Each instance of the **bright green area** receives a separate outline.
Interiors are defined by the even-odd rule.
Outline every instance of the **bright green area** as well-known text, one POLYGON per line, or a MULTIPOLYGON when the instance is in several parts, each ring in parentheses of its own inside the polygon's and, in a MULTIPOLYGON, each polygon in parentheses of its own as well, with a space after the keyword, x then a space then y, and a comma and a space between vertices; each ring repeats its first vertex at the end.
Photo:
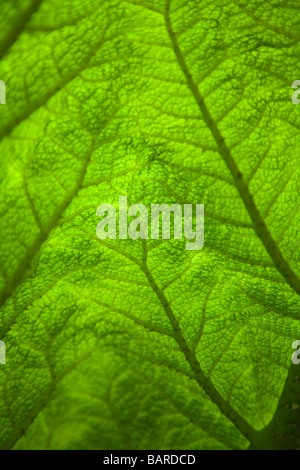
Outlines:
POLYGON ((292 342, 300 338, 299 194, 300 108, 291 103, 292 82, 300 78, 300 11, 296 0, 281 2, 274 0, 155 0, 147 2, 136 0, 0 0, 0 77, 7 85, 7 104, 0 106, 0 336, 7 346, 7 365, 0 365, 0 448, 29 449, 240 449, 250 445, 243 433, 249 427, 250 437, 269 424, 275 413, 291 364, 292 342), (96 209, 102 203, 118 204, 119 195, 127 196, 130 204, 205 204, 205 244, 201 251, 186 251, 184 240, 98 240, 96 209))

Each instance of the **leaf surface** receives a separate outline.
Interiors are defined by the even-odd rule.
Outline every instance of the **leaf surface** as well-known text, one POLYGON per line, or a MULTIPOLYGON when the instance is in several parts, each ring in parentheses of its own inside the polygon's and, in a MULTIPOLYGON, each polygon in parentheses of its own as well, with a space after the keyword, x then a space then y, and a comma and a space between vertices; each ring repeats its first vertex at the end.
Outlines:
POLYGON ((267 428, 275 414, 291 364, 292 342, 300 337, 299 316, 300 271, 299 266, 299 110, 291 103, 291 84, 298 76, 300 14, 293 2, 228 1, 160 0, 150 2, 106 0, 12 1, 1 1, 0 38, 0 77, 7 85, 7 104, 0 109, 0 261, 0 337, 7 345, 7 365, 0 365, 0 442, 2 448, 101 449, 183 449, 246 448, 260 431, 267 428), (201 251, 186 251, 184 240, 98 240, 96 207, 108 203, 118 207, 119 196, 128 196, 128 204, 205 204, 205 243, 201 251))

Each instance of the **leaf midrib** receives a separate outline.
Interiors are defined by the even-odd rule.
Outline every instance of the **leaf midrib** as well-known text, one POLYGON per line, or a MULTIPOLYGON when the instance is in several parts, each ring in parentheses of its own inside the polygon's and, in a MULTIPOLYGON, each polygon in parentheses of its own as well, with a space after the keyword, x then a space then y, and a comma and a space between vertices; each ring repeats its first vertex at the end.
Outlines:
POLYGON ((19 20, 15 25, 8 35, 6 39, 3 43, 0 49, 0 61, 5 56, 6 56, 10 49, 17 40, 23 31, 30 20, 37 11, 39 7, 43 0, 34 0, 25 12, 24 11, 19 20))
MULTIPOLYGON (((25 258, 21 260, 15 272, 14 277, 8 284, 5 284, 0 296, 0 308, 4 305, 8 298, 10 298, 15 290, 22 281, 24 277, 26 269, 30 268, 33 257, 48 238, 51 231, 56 225, 59 219, 69 206, 82 187, 82 184, 84 180, 90 160, 94 151, 97 139, 111 120, 115 117, 120 108, 117 108, 104 122, 95 135, 92 135, 90 148, 77 179, 76 183, 73 188, 53 215, 47 226, 43 230, 39 232, 33 244, 27 254, 25 258)), ((5 335, 11 325, 15 322, 16 318, 14 316, 9 323, 9 328, 7 324, 1 333, 5 335)), ((35 211, 32 211, 36 218, 35 211)), ((32 200, 30 204, 34 204, 32 200)))
POLYGON ((190 348, 182 332, 178 322, 170 305, 162 289, 160 289, 147 265, 147 251, 145 243, 142 239, 144 251, 143 264, 140 266, 148 281, 150 286, 157 297, 169 321, 174 333, 174 338, 190 367, 198 384, 218 407, 223 414, 232 422, 241 433, 243 435, 251 442, 253 436, 256 432, 243 417, 238 414, 230 404, 226 402, 210 380, 210 379, 206 377, 201 368, 195 352, 192 348, 190 348))
POLYGON ((252 221, 254 230, 264 246, 278 271, 295 291, 300 296, 300 280, 287 261, 279 249, 266 224, 257 206, 246 182, 236 163, 226 142, 217 124, 214 120, 194 79, 185 59, 178 42, 176 35, 173 30, 170 16, 171 0, 166 0, 166 7, 164 16, 167 30, 172 46, 180 68, 185 78, 192 95, 196 102, 203 118, 213 137, 217 145, 220 154, 227 166, 232 176, 236 188, 252 221))

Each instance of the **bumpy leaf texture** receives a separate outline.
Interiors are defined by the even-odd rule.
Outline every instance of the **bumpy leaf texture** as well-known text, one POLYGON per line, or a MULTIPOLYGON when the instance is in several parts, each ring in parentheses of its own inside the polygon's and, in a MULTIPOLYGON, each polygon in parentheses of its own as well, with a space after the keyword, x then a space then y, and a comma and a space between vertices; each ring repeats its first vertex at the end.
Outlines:
POLYGON ((0 366, 0 444, 2 449, 230 449, 299 447, 298 366, 291 364, 292 342, 300 338, 299 193, 300 113, 291 100, 291 83, 299 78, 300 12, 297 0, 152 0, 0 0, 0 79, 6 83, 6 105, 0 105, 0 305, 0 339, 6 343, 7 362, 0 366), (202 251, 186 251, 184 240, 100 240, 96 235, 96 207, 107 202, 118 208, 119 195, 128 197, 129 204, 205 204, 205 241, 202 251))

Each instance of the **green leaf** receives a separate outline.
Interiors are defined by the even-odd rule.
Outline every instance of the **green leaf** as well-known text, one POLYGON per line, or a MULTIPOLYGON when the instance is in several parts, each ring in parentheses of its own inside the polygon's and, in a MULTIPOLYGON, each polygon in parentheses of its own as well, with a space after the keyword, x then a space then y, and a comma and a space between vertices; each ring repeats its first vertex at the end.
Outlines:
POLYGON ((0 364, 0 446, 4 449, 198 449, 299 448, 295 427, 299 423, 297 367, 291 364, 292 342, 300 338, 299 311, 300 304, 299 229, 299 109, 291 102, 291 83, 298 78, 300 12, 293 2, 229 0, 154 0, 148 3, 137 0, 2 0, 0 26, 0 79, 6 83, 6 105, 0 105, 0 306, 0 339, 6 343, 6 364, 0 364), (119 196, 127 196, 129 204, 205 204, 205 243, 200 251, 186 251, 184 240, 100 240, 96 234, 98 205, 111 204, 118 208, 119 196))

